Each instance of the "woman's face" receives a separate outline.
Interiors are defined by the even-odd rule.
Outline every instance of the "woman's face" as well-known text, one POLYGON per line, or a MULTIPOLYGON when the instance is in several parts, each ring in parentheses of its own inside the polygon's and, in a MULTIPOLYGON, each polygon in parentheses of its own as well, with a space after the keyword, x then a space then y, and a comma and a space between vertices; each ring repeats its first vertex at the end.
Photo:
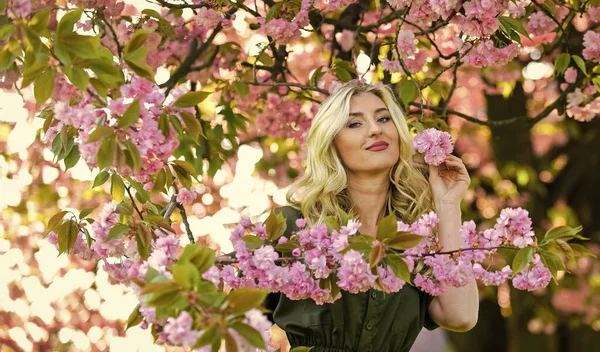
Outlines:
POLYGON ((373 93, 352 96, 350 103, 350 115, 347 123, 334 139, 334 145, 338 153, 349 172, 356 173, 379 173, 383 171, 388 172, 397 162, 399 158, 399 138, 398 131, 384 102, 373 93))

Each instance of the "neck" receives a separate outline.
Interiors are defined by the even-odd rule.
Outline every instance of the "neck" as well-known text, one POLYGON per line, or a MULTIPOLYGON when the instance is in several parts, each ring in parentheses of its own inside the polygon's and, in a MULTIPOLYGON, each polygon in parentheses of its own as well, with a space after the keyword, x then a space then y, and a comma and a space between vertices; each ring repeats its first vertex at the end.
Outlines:
POLYGON ((387 173, 375 175, 360 175, 348 173, 348 195, 357 209, 360 220, 363 224, 363 226, 368 228, 375 227, 379 220, 383 210, 390 185, 390 181, 387 173))

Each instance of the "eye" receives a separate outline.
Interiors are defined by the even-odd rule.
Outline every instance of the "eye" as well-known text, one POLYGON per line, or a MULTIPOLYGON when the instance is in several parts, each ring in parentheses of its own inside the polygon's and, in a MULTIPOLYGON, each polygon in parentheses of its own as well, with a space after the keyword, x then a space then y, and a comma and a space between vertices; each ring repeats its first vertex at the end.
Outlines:
POLYGON ((356 128, 360 126, 360 123, 358 122, 353 122, 349 124, 348 127, 351 128, 356 128))
POLYGON ((383 122, 383 123, 387 122, 392 118, 388 116, 384 116, 386 117, 382 117, 378 119, 378 122, 383 122))

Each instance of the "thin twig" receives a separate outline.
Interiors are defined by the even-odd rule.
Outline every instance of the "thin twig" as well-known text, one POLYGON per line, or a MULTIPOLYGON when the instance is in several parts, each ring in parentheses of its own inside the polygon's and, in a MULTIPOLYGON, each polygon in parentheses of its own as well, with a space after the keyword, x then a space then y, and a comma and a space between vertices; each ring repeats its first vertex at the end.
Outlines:
POLYGON ((176 194, 172 195, 171 199, 167 205, 163 210, 161 213, 161 216, 162 214, 164 218, 169 219, 173 212, 176 207, 177 207, 176 194))
MULTIPOLYGON (((403 253, 397 253, 398 256, 403 257, 410 257, 414 258, 429 257, 439 255, 450 255, 467 251, 490 251, 498 249, 512 249, 514 250, 519 249, 514 247, 501 246, 492 247, 484 248, 477 247, 463 248, 455 250, 447 251, 443 251, 432 253, 425 253, 418 255, 414 255, 403 253)), ((275 259, 274 262, 277 263, 285 262, 293 260, 299 261, 303 261, 305 258, 301 256, 297 257, 286 257, 275 259)), ((236 259, 221 259, 217 258, 216 261, 217 264, 234 264, 240 262, 236 259)), ((333 254, 329 256, 326 256, 326 258, 332 258, 333 254)))
POLYGON ((181 204, 177 202, 176 201, 176 205, 180 212, 186 231, 188 238, 190 241, 190 243, 195 243, 194 237, 191 231, 187 216, 185 209, 185 207, 181 204))
POLYGON ((140 217, 142 220, 143 218, 143 216, 141 212, 137 206, 137 205, 132 195, 130 189, 132 188, 129 186, 125 186, 126 191, 128 194, 131 200, 133 206, 136 211, 140 217))

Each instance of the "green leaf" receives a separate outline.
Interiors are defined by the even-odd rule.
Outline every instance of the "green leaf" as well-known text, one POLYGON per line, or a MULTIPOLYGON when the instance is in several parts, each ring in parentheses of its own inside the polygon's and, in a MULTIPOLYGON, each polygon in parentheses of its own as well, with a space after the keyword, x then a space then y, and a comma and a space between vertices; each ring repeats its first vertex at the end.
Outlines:
POLYGON ((138 172, 140 171, 142 164, 141 156, 137 147, 131 140, 126 140, 124 143, 133 161, 133 168, 138 172))
POLYGON ((75 166, 80 158, 80 154, 78 146, 74 145, 68 155, 65 157, 64 161, 65 167, 65 171, 66 171, 75 166))
POLYGON ((295 249, 300 247, 299 245, 291 242, 286 242, 288 243, 278 244, 274 248, 278 251, 282 253, 287 253, 291 252, 295 249))
POLYGON ((121 177, 117 174, 113 174, 111 177, 111 187, 110 191, 112 199, 119 204, 124 198, 125 186, 123 181, 121 177))
POLYGON ((531 261, 534 252, 532 247, 526 247, 520 249, 515 256, 512 263, 513 277, 522 271, 531 261))
MULTIPOLYGON (((144 190, 142 185, 138 182, 133 179, 129 176, 125 176, 125 178, 133 188, 134 188, 136 192, 136 196, 140 202, 145 203, 150 199, 150 197, 149 193, 145 190, 144 190)), ((163 221, 167 221, 161 216, 156 216, 159 218, 163 220, 163 221)), ((155 214, 148 214, 150 216, 155 214)))
POLYGON ((107 168, 111 166, 114 159, 116 147, 116 142, 112 139, 104 139, 102 142, 97 155, 97 164, 100 169, 107 168))
POLYGON ((241 287, 230 292, 227 298, 228 303, 230 312, 235 315, 242 314, 253 308, 257 308, 260 307, 265 298, 268 293, 268 290, 262 289, 258 289, 246 287, 241 287))
POLYGON ((565 241, 560 239, 558 239, 553 242, 559 247, 566 257, 569 262, 573 265, 577 265, 576 264, 574 253, 572 249, 569 244, 565 241))
POLYGON ((394 249, 403 250, 411 248, 416 246, 426 237, 406 232, 398 232, 396 236, 390 239, 386 243, 387 246, 394 249))
POLYGON ((371 250, 369 254, 369 258, 368 262, 371 269, 376 267, 381 261, 385 256, 386 252, 384 246, 380 243, 376 243, 378 244, 373 245, 371 250))
POLYGON ((517 32, 522 34, 526 37, 529 37, 529 34, 524 27, 521 21, 517 19, 514 19, 508 16, 499 16, 498 19, 503 26, 508 30, 516 31, 517 32))
POLYGON ((93 77, 91 78, 90 79, 90 84, 91 84, 98 95, 106 99, 108 94, 108 90, 105 84, 100 80, 94 77, 93 77))
POLYGON ((235 81, 232 86, 237 93, 237 94, 241 96, 245 96, 249 94, 249 89, 247 84, 240 81, 235 81))
POLYGON ((103 185, 108 179, 110 175, 107 170, 102 170, 104 171, 99 172, 97 176, 95 177, 92 188, 94 188, 103 185))
POLYGON ((192 349, 196 349, 202 346, 212 344, 216 341, 220 341, 219 333, 217 329, 217 323, 213 323, 206 328, 203 333, 192 347, 192 349))
POLYGON ((14 24, 10 23, 1 27, 0 28, 0 40, 4 40, 6 38, 10 37, 14 32, 15 28, 14 24))
POLYGON ((125 111, 122 117, 118 121, 118 128, 127 128, 133 124, 137 121, 140 115, 140 102, 138 98, 131 103, 125 111))
POLYGON ((340 225, 338 222, 338 221, 335 216, 328 216, 324 218, 324 223, 327 227, 328 232, 332 232, 334 230, 339 231, 340 229, 340 225))
POLYGON ((207 247, 200 247, 196 244, 188 244, 184 249, 184 253, 180 256, 180 261, 188 261, 195 265, 200 275, 204 274, 208 269, 214 265, 216 257, 216 251, 207 247))
POLYGON ((162 192, 164 189, 166 182, 166 172, 164 168, 157 173, 154 183, 152 191, 155 192, 162 192))
POLYGON ((403 79, 399 85, 399 95, 405 109, 407 108, 409 103, 413 101, 418 95, 418 88, 416 82, 413 80, 407 79, 403 79))
POLYGON ((565 238, 574 236, 583 230, 582 226, 580 226, 573 228, 566 226, 560 226, 551 229, 547 231, 541 243, 543 245, 548 243, 553 240, 565 238))
POLYGON ((197 269, 194 265, 189 262, 181 262, 171 266, 171 272, 172 270, 174 280, 185 289, 196 289, 200 282, 200 275, 197 269))
POLYGON ((59 254, 64 253, 68 253, 73 246, 77 238, 78 233, 79 229, 77 225, 74 221, 70 220, 65 222, 61 225, 57 236, 58 238, 59 250, 59 254))
POLYGON ((391 269, 395 275, 400 279, 408 283, 411 283, 411 279, 410 272, 408 266, 401 256, 394 254, 388 254, 385 258, 385 262, 391 269))
POLYGON ((394 214, 390 214, 381 220, 378 225, 376 239, 382 241, 387 238, 391 238, 395 236, 398 232, 398 228, 396 216, 394 214))
POLYGON ((582 245, 576 244, 570 244, 570 246, 573 251, 575 258, 581 258, 579 257, 589 256, 594 258, 598 257, 586 247, 582 245))
POLYGON ((149 35, 152 31, 147 29, 143 29, 135 32, 127 42, 123 50, 123 51, 126 56, 144 45, 147 40, 149 35))
POLYGON ((370 253, 372 247, 370 243, 359 241, 361 242, 353 242, 349 244, 346 248, 339 252, 340 254, 344 254, 348 252, 350 249, 355 250, 359 252, 363 255, 366 255, 370 253))
POLYGON ((95 210, 95 208, 85 208, 84 210, 83 208, 79 214, 79 219, 83 219, 85 218, 95 210))
POLYGON ((140 223, 136 228, 136 240, 138 252, 141 258, 145 260, 149 257, 150 252, 151 248, 152 235, 147 227, 140 223))
POLYGON ((87 143, 91 143, 107 138, 107 137, 114 136, 115 132, 113 128, 106 126, 99 126, 88 136, 87 143))
POLYGON ((126 63, 132 71, 138 75, 154 83, 155 82, 154 73, 152 69, 143 59, 135 60, 131 60, 125 59, 126 63))
MULTIPOLYGON (((198 300, 207 304, 213 307, 217 308, 221 307, 221 306, 226 299, 228 295, 223 292, 202 292, 202 294, 197 297, 198 300)), ((211 285, 215 286, 211 283, 208 283, 211 285)))
POLYGON ((289 352, 308 352, 312 350, 314 348, 312 347, 299 346, 297 347, 292 348, 289 352))
POLYGON ((237 342, 231 334, 227 331, 226 331, 223 337, 223 338, 225 342, 225 351, 232 352, 238 352, 238 349, 237 342))
POLYGON ((583 73, 587 76, 588 76, 588 74, 586 68, 585 62, 580 56, 576 55, 572 55, 572 59, 574 60, 576 64, 583 73))
POLYGON ((202 128, 198 119, 196 119, 195 115, 185 111, 180 111, 180 115, 184 122, 186 126, 188 134, 191 136, 194 141, 197 141, 198 139, 199 134, 202 133, 202 128))
POLYGON ((61 211, 51 217, 48 223, 47 228, 47 232, 53 231, 56 232, 56 230, 62 223, 62 221, 64 217, 68 212, 69 211, 61 211))
POLYGON ((268 236, 268 240, 272 241, 276 241, 284 234, 287 227, 286 220, 281 213, 276 214, 272 208, 270 214, 265 223, 266 231, 268 236))
POLYGON ((61 19, 59 23, 57 28, 56 33, 58 37, 64 36, 72 33, 75 23, 80 19, 83 12, 83 8, 78 8, 73 10, 66 13, 61 19))
POLYGON ((11 51, 5 48, 5 49, 0 51, 0 71, 5 71, 10 68, 13 64, 16 57, 11 51))
POLYGON ((131 327, 135 326, 139 324, 143 321, 143 316, 139 313, 140 304, 138 304, 129 315, 126 325, 126 331, 131 327))
POLYGON ((256 249, 261 247, 265 244, 264 241, 257 236, 251 235, 246 235, 242 237, 242 239, 245 243, 247 248, 250 249, 256 249))
POLYGON ((196 91, 191 91, 184 94, 177 99, 174 104, 174 107, 179 108, 183 108, 194 107, 198 104, 206 99, 212 92, 196 91))
POLYGON ((83 69, 79 67, 73 66, 61 66, 62 71, 68 78, 71 83, 78 88, 83 91, 87 91, 88 84, 90 78, 87 72, 83 69))
POLYGON ((176 174, 177 178, 185 188, 190 189, 192 185, 192 181, 191 176, 184 168, 178 165, 172 163, 172 167, 176 174))
POLYGON ((169 137, 170 133, 169 118, 166 113, 162 113, 159 118, 159 122, 158 123, 159 127, 164 137, 169 137))
POLYGON ((122 238, 129 230, 129 226, 124 224, 118 223, 111 228, 105 242, 109 242, 109 241, 122 238))
POLYGON ((545 266, 549 269, 552 275, 555 283, 557 279, 557 274, 559 270, 567 271, 562 260, 558 255, 549 251, 542 249, 541 248, 539 253, 542 263, 545 266))
POLYGON ((335 73, 337 78, 342 82, 347 82, 351 80, 352 80, 352 75, 344 68, 339 66, 335 68, 335 73))
POLYGON ((562 75, 568 67, 570 62, 571 56, 569 53, 562 53, 556 56, 554 67, 555 66, 556 72, 560 75, 562 75))
POLYGON ((188 162, 183 160, 174 160, 173 163, 174 164, 180 167, 185 170, 186 173, 190 175, 195 179, 197 180, 198 176, 197 172, 196 171, 192 165, 188 162))
POLYGON ((123 215, 127 215, 129 216, 133 215, 133 207, 130 203, 126 201, 122 201, 122 202, 118 204, 116 210, 115 210, 117 214, 123 215))
POLYGON ((260 333, 255 329, 249 325, 240 322, 234 323, 231 327, 235 330, 254 347, 260 349, 265 349, 265 343, 260 333))
MULTIPOLYGON (((47 29, 49 18, 50 12, 50 8, 45 8, 47 9, 40 10, 35 13, 31 20, 28 24, 28 26, 40 34, 46 31, 47 31, 47 29)), ((0 39, 2 38, 0 35, 0 39)))
POLYGON ((54 87, 54 83, 56 76, 56 72, 53 68, 49 68, 41 73, 38 77, 35 82, 34 89, 34 93, 37 105, 40 105, 50 98, 52 94, 54 87))

